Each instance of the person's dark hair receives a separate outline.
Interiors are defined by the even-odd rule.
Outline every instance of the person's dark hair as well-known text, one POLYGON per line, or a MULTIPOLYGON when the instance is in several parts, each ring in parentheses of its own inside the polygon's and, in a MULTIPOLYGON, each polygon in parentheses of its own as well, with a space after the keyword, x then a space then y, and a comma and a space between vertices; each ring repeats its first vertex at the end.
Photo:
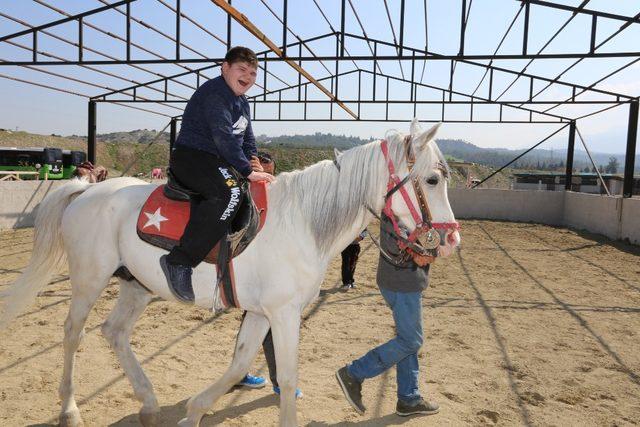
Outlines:
POLYGON ((260 162, 263 163, 273 163, 274 171, 274 175, 276 171, 276 164, 275 160, 270 153, 262 151, 257 151, 257 156, 260 162))
POLYGON ((237 46, 230 49, 225 56, 225 61, 230 65, 239 62, 245 62, 257 68, 258 64, 258 60, 256 55, 251 49, 241 46, 237 46))

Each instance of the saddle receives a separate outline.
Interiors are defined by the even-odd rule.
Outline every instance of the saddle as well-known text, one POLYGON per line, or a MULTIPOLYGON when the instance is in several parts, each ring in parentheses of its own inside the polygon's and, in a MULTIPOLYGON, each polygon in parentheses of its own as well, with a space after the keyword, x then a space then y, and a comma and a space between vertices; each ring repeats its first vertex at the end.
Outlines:
MULTIPOLYGON (((205 258, 205 262, 217 265, 218 282, 223 284, 222 300, 225 306, 236 306, 235 290, 232 260, 243 252, 262 228, 266 220, 268 200, 267 195, 266 182, 252 182, 248 185, 245 181, 243 191, 244 196, 239 210, 226 234, 215 246, 205 258)), ((166 250, 170 250, 179 243, 190 216, 191 200, 201 196, 180 185, 168 169, 167 174, 168 180, 167 184, 158 186, 150 195, 145 202, 140 211, 137 222, 137 234, 143 241, 166 250)))

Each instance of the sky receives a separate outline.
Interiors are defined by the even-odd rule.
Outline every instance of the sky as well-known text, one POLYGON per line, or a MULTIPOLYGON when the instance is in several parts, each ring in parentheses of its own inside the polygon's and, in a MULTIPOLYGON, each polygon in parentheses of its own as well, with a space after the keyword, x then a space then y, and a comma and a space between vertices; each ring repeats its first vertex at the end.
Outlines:
MULTIPOLYGON (((0 128, 23 130, 40 134, 87 135, 87 98, 11 80, 6 77, 23 79, 89 96, 93 96, 157 78, 157 73, 169 75, 201 67, 206 64, 131 66, 120 65, 95 66, 91 69, 60 65, 38 68, 76 79, 72 82, 31 69, 12 66, 0 66, 0 128)), ((531 146, 560 127, 556 124, 486 124, 444 123, 437 137, 465 140, 483 147, 520 148, 531 146)), ((492 54, 521 5, 517 0, 466 0, 471 3, 465 40, 465 52, 469 54, 492 54)), ((182 12, 199 23, 210 35, 183 18, 180 38, 190 48, 182 47, 181 57, 223 57, 226 47, 211 35, 226 36, 226 15, 209 0, 182 0, 182 12)), ((59 11, 74 14, 102 6, 116 0, 0 0, 0 36, 26 29, 17 20, 33 25, 39 25, 65 17, 59 11)), ((408 123, 254 121, 254 133, 272 135, 326 132, 380 139, 388 129, 408 130, 408 123)), ((626 145, 628 106, 624 105, 579 121, 578 126, 590 149, 601 152, 623 153, 626 145)), ((461 2, 452 0, 427 0, 429 51, 441 54, 456 54, 459 46, 459 27, 461 2)), ((100 103, 98 107, 98 133, 141 129, 163 129, 170 118, 118 105, 100 103)), ((282 17, 282 0, 233 0, 233 5, 278 45, 282 40, 282 26, 265 5, 282 17)), ((288 19, 290 31, 304 39, 325 34, 332 30, 312 0, 288 1, 288 19)), ((537 52, 569 17, 570 13, 532 5, 528 52, 537 52)), ((392 42, 394 38, 382 0, 351 0, 369 37, 392 42)), ((176 19, 167 6, 174 7, 177 0, 138 0, 132 4, 132 16, 156 27, 173 37, 176 19)), ((545 53, 582 52, 589 47, 591 17, 579 15, 570 22, 560 36, 544 49, 545 53)), ((588 86, 615 69, 638 58, 614 59, 586 59, 562 76, 562 80, 588 86)), ((424 0, 406 0, 404 45, 423 49, 425 45, 424 0)), ((123 58, 125 44, 87 26, 83 33, 86 59, 104 59, 103 54, 123 58)), ((598 84, 596 88, 637 97, 640 93, 640 61, 623 72, 598 84)), ((171 56, 176 45, 134 21, 131 40, 158 55, 171 56)), ((429 60, 423 73, 424 63, 417 61, 416 80, 437 87, 448 87, 449 62, 429 60)), ((640 24, 632 24, 597 51, 638 51, 640 24)), ((458 63, 453 87, 463 93, 471 93, 481 80, 484 68, 458 63)), ((116 11, 109 11, 85 19, 86 23, 122 37, 125 33, 124 16, 116 11)), ((638 14, 638 0, 591 0, 586 8, 629 16, 638 14)), ((61 58, 74 58, 78 49, 53 37, 41 34, 38 40, 39 49, 61 58)), ((535 60, 526 71, 552 79, 575 60, 535 60)), ((517 53, 521 48, 523 21, 521 13, 498 53, 517 53)), ((232 24, 232 43, 245 45, 257 51, 265 50, 265 45, 236 24, 232 24)), ((334 28, 340 28, 340 0, 316 0, 334 28)), ((30 52, 17 46, 0 42, 0 60, 21 60, 30 58, 30 52)), ((268 70, 289 84, 297 82, 297 73, 288 64, 269 62, 268 70)), ((383 73, 394 76, 410 75, 410 62, 387 61, 379 63, 383 73)), ((358 84, 355 77, 344 77, 339 81, 340 99, 356 99, 358 84)), ((195 77, 186 77, 170 86, 170 92, 188 99, 195 86, 195 77)), ((334 65, 308 62, 302 66, 318 79, 335 74, 334 65)), ((602 19, 598 21, 597 43, 603 41, 621 25, 618 21, 602 19)), ((48 30, 53 34, 74 42, 77 37, 77 24, 65 24, 48 30)), ((593 106, 576 105, 557 108, 551 112, 575 117, 595 110, 593 106)), ((503 96, 505 100, 522 98, 528 92, 529 82, 522 78, 503 96)), ((317 55, 332 55, 335 51, 335 38, 308 44, 317 55)), ((419 120, 439 120, 440 106, 419 105, 416 110, 419 120)), ((413 116, 413 107, 407 104, 390 106, 390 117, 408 120, 413 116)), ((390 98, 407 101, 410 89, 406 83, 390 83, 390 98)), ((571 94, 566 88, 554 85, 539 98, 547 100, 564 99, 571 94)), ((165 106, 135 104, 171 116, 179 115, 184 103, 165 106)), ((351 55, 366 55, 370 52, 364 42, 348 40, 345 47, 351 55)), ((351 8, 346 13, 346 31, 362 36, 362 30, 351 8)), ((387 0, 397 39, 400 19, 399 0, 387 0)), ((257 104, 255 117, 274 118, 278 107, 273 104, 257 104)), ((541 147, 559 149, 566 147, 568 133, 566 129, 541 147)), ((494 96, 508 86, 514 78, 497 72, 494 78, 494 96)), ((468 106, 450 105, 446 107, 448 118, 467 118, 469 114, 468 106)), ((493 62, 497 66, 520 72, 528 61, 521 60, 493 62)), ((384 117, 384 106, 362 105, 363 116, 384 117)), ((282 108, 283 117, 298 117, 303 113, 301 105, 285 104, 282 108)), ((475 117, 496 118, 497 107, 482 106, 473 111, 475 117)), ((417 91, 417 99, 433 99, 440 96, 438 91, 422 88, 417 91)), ((311 105, 308 112, 328 118, 328 105, 311 105)), ((370 77, 363 77, 362 96, 371 98, 373 87, 370 77)), ((270 75, 266 83, 269 89, 281 88, 285 85, 270 75)), ((153 58, 152 54, 134 47, 132 53, 135 58, 153 58)), ((340 63, 340 72, 354 70, 354 64, 346 61, 340 63)), ((476 93, 483 97, 489 92, 486 78, 476 93)), ((376 95, 384 96, 386 83, 378 79, 376 95)), ((13 41, 25 47, 31 45, 31 35, 13 41)), ((372 70, 373 64, 369 61, 357 61, 358 68, 372 70)), ((505 108, 505 117, 522 118, 522 114, 505 108)), ((308 92, 311 99, 324 99, 316 88, 308 92)), ((577 6, 580 0, 563 0, 555 3, 577 6)), ((147 89, 138 93, 151 98, 157 93, 147 89)), ((283 92, 283 99, 292 99, 296 91, 283 92)), ((596 95, 584 94, 579 99, 603 99, 596 95)), ((209 79, 220 73, 215 69, 204 73, 209 79)), ((393 50, 380 48, 380 54, 393 55, 393 50)), ((263 93, 256 85, 248 95, 263 93)), ((344 113, 335 108, 334 117, 343 117, 344 113)), ((542 83, 536 83, 534 89, 542 89, 542 83)), ((260 72, 258 84, 264 85, 260 72)))

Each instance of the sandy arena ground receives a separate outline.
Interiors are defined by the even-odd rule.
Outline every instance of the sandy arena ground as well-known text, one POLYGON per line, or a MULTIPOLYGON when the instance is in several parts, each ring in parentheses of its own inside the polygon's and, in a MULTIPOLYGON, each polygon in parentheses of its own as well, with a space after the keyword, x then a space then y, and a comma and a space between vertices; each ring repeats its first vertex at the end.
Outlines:
MULTIPOLYGON (((640 420, 640 249, 592 236, 547 226, 481 221, 463 221, 463 246, 459 253, 434 265, 430 287, 424 297, 425 345, 420 355, 422 392, 442 405, 439 415, 404 419, 393 414, 395 407, 395 371, 365 383, 364 392, 368 414, 359 417, 346 402, 334 378, 335 370, 393 335, 392 319, 375 285, 377 252, 367 239, 356 274, 358 289, 344 293, 338 290, 339 260, 333 261, 318 300, 308 309, 302 331, 299 385, 305 395, 297 407, 301 426, 365 425, 370 426, 397 425, 637 425, 640 420)), ((240 318, 240 311, 230 311, 214 319, 209 312, 157 301, 151 304, 138 323, 132 344, 153 384, 162 407, 163 425, 172 426, 184 415, 184 401, 220 376, 232 356, 234 338, 240 318)), ((62 325, 68 308, 70 292, 66 274, 62 273, 44 291, 33 308, 0 334, 0 426, 55 425, 59 407, 57 390, 62 368, 62 325)), ((114 279, 88 319, 85 339, 77 358, 76 396, 85 423, 89 426, 137 426, 138 402, 99 329, 119 293, 114 279)), ((204 427, 218 424, 236 426, 277 424, 278 401, 269 387, 261 390, 237 390, 227 394, 201 422, 204 427)), ((0 290, 15 279, 30 257, 32 229, 0 232, 0 290)), ((253 372, 267 373, 262 353, 253 365, 253 372)))

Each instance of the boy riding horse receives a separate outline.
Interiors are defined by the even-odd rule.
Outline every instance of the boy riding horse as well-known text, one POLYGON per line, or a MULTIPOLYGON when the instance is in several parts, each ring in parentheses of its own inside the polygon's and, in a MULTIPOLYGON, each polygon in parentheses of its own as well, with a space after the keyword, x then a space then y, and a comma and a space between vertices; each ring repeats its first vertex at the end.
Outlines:
POLYGON ((243 192, 240 180, 260 181, 265 180, 270 182, 274 179, 272 175, 264 172, 256 155, 257 151, 251 124, 249 103, 244 95, 255 83, 257 72, 257 57, 253 51, 244 47, 233 47, 226 55, 222 67, 222 75, 206 82, 197 89, 189 101, 184 111, 181 130, 170 156, 170 171, 179 184, 199 195, 191 200, 191 215, 179 244, 160 258, 160 263, 171 290, 180 301, 193 304, 194 296, 191 279, 193 268, 198 265, 225 234, 240 208, 243 192))

